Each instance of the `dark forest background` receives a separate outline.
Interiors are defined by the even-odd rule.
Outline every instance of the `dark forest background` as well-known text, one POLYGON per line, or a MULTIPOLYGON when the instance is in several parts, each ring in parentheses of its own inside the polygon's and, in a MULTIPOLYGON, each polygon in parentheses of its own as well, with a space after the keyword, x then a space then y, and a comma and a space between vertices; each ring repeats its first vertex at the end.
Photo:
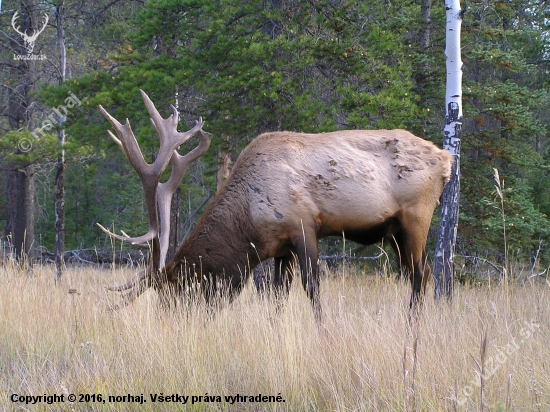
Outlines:
MULTIPOLYGON (((60 131, 64 132, 65 250, 112 248, 110 241, 96 226, 96 222, 137 236, 147 231, 147 216, 138 176, 105 131, 110 127, 96 107, 101 104, 121 121, 128 118, 148 160, 154 158, 158 144, 138 91, 145 90, 165 117, 170 114, 169 104, 176 105, 182 117, 180 130, 190 129, 200 115, 214 139, 208 152, 188 170, 179 195, 179 238, 185 237, 200 214, 199 206, 216 190, 216 175, 221 165, 233 162, 244 146, 260 132, 279 130, 310 132, 371 128, 404 128, 441 146, 444 117, 445 65, 445 2, 420 0, 287 0, 35 1, 3 1, 0 20, 0 224, 3 230, 2 245, 8 249, 17 229, 31 239, 34 256, 53 250, 55 242, 55 186, 60 167, 60 131), (11 27, 15 11, 17 24, 32 31, 41 28, 46 14, 50 19, 36 41, 33 54, 46 56, 43 60, 17 60, 24 49, 21 36, 11 27), (68 108, 67 99, 72 93, 81 103, 68 108)), ((550 6, 547 1, 474 0, 463 3, 462 43, 464 123, 462 133, 462 184, 457 253, 502 262, 505 254, 519 264, 550 263, 550 155, 549 114, 550 6), (493 167, 499 171, 503 197, 503 207, 494 186, 493 167)), ((337 241, 325 244, 327 254, 342 247, 337 241)), ((372 250, 353 249, 354 254, 371 254, 372 250)))

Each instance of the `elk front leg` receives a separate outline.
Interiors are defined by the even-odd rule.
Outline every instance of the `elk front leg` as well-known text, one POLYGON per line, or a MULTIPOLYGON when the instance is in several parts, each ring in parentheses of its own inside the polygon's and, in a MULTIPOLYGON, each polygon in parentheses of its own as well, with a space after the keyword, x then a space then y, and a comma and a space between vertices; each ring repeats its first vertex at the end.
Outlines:
POLYGON ((272 286, 272 291, 275 298, 276 312, 278 315, 284 306, 287 300, 294 273, 293 273, 296 261, 296 256, 293 252, 289 252, 288 254, 281 257, 274 258, 274 270, 272 286))
POLYGON ((296 260, 295 256, 291 251, 289 253, 281 257, 274 258, 274 265, 275 265, 273 281, 273 289, 277 299, 285 298, 285 300, 288 296, 293 277, 293 272, 296 260))

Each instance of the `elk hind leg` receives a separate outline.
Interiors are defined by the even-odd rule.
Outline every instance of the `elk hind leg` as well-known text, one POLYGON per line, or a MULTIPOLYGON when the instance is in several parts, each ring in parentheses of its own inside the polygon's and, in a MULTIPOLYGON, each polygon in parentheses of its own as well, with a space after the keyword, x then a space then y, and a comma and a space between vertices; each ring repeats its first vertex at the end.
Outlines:
POLYGON ((316 320, 321 323, 322 318, 319 293, 319 278, 318 255, 318 251, 317 236, 313 233, 308 234, 306 231, 303 231, 295 246, 297 251, 301 274, 302 285, 306 293, 312 304, 316 320))
POLYGON ((404 219, 401 229, 389 240, 399 259, 403 275, 409 278, 411 283, 412 292, 409 306, 411 311, 415 310, 421 305, 427 282, 430 273, 430 269, 426 261, 425 244, 429 227, 429 223, 423 222, 417 218, 404 219))
MULTIPOLYGON (((411 254, 413 268, 411 281, 413 290, 411 300, 411 306, 417 303, 421 304, 422 300, 431 271, 427 262, 426 243, 431 222, 432 217, 432 213, 425 213, 420 216, 415 215, 410 218, 410 225, 408 229, 407 243, 411 254)), ((428 206, 426 210, 430 209, 428 206)))

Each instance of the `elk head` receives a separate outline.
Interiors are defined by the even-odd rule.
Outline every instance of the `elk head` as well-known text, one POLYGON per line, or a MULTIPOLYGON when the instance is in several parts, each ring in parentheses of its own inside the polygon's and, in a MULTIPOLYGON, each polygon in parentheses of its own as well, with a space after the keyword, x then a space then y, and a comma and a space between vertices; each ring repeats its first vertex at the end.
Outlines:
POLYGON ((49 16, 45 13, 43 19, 44 23, 41 29, 36 30, 32 35, 28 35, 24 32, 20 30, 21 26, 16 26, 16 23, 18 12, 16 11, 13 16, 11 22, 12 26, 17 33, 21 35, 24 41, 24 46, 26 50, 28 55, 32 54, 34 48, 35 42, 40 34, 44 31, 47 26, 49 20, 49 16))
POLYGON ((111 116, 100 104, 99 109, 111 124, 117 133, 118 137, 108 130, 110 136, 126 156, 136 171, 141 181, 145 197, 149 223, 149 229, 146 234, 136 237, 130 237, 124 232, 120 235, 114 234, 98 223, 99 227, 112 238, 141 247, 149 247, 151 251, 150 261, 148 269, 142 271, 123 286, 107 288, 111 290, 118 291, 132 290, 124 296, 123 305, 128 304, 147 289, 159 274, 159 270, 165 266, 170 230, 170 207, 173 194, 179 186, 190 164, 204 154, 209 147, 211 135, 201 130, 204 124, 201 117, 192 129, 184 133, 177 131, 179 116, 176 108, 172 106, 172 115, 166 119, 162 118, 146 93, 140 90, 141 96, 150 115, 150 119, 160 141, 160 146, 157 158, 152 164, 146 163, 132 130, 128 118, 124 125, 111 116), (200 133, 200 141, 198 146, 185 155, 180 155, 177 150, 179 146, 185 143, 196 133, 200 133), (159 181, 169 162, 172 167, 170 178, 163 184, 159 181))

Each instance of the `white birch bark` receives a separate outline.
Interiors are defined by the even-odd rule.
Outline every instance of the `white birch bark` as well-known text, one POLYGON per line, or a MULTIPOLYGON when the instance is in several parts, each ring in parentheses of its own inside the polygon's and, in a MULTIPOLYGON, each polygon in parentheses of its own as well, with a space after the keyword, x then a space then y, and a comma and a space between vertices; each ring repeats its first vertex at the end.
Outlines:
POLYGON ((443 142, 444 149, 448 150, 453 156, 454 162, 450 181, 445 188, 441 200, 441 218, 439 235, 437 241, 434 268, 434 282, 436 299, 443 296, 451 297, 452 293, 454 274, 454 252, 458 224, 459 210, 460 175, 460 155, 462 116, 462 68, 460 38, 462 18, 463 13, 460 7, 460 0, 446 0, 446 51, 445 49, 447 74, 446 85, 446 112, 443 142))

